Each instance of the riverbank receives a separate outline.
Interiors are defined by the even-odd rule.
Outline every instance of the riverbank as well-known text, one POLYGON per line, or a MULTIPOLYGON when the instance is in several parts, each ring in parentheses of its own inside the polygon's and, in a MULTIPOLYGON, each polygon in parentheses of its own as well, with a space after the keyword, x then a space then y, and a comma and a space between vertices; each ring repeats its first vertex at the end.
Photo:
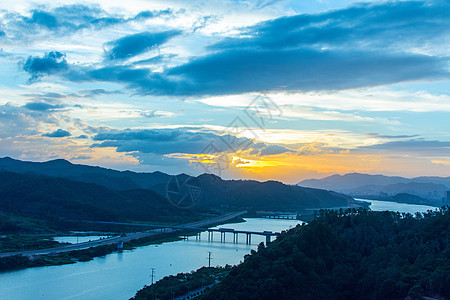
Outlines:
MULTIPOLYGON (((211 266, 237 265, 251 250, 255 250, 258 244, 265 241, 264 236, 253 236, 251 244, 246 244, 246 235, 239 235, 239 240, 235 242, 230 236, 226 241, 221 241, 219 232, 214 234, 214 239, 208 240, 208 232, 203 232, 195 236, 176 241, 137 247, 132 250, 117 251, 88 261, 79 261, 75 263, 55 266, 39 267, 0 273, 0 290, 2 290, 2 298, 9 299, 34 299, 38 294, 41 299, 80 299, 101 300, 106 299, 119 300, 128 299, 136 295, 136 291, 151 283, 152 268, 154 271, 154 282, 167 276, 190 272, 209 265, 209 252, 211 252, 211 266), (63 286, 65 289, 43 289, 42 286, 63 286)), ((216 228, 223 227, 241 230, 262 232, 266 230, 276 232, 280 232, 294 227, 301 222, 293 220, 245 219, 245 222, 217 226, 216 228)))
POLYGON ((167 276, 163 278, 155 283, 145 287, 138 291, 134 297, 129 300, 158 299, 164 300, 167 299, 190 299, 202 293, 206 289, 211 287, 222 280, 230 272, 232 267, 228 265, 224 267, 203 267, 195 271, 187 273, 180 273, 176 275, 167 276))
MULTIPOLYGON (((199 232, 195 230, 179 230, 170 232, 155 232, 151 235, 136 239, 132 239, 122 243, 120 249, 117 245, 121 243, 116 243, 101 245, 97 245, 86 249, 60 252, 56 249, 49 254, 27 256, 19 254, 0 258, 0 272, 36 267, 63 265, 66 264, 73 264, 79 261, 87 261, 119 251, 130 250, 140 247, 156 244, 161 244, 167 242, 172 242, 182 240, 181 236, 192 236, 199 232)), ((227 220, 219 221, 215 222, 214 220, 219 220, 225 218, 222 216, 211 220, 206 220, 199 222, 187 224, 185 226, 206 224, 210 227, 226 224, 245 222, 242 218, 237 217, 227 220)))

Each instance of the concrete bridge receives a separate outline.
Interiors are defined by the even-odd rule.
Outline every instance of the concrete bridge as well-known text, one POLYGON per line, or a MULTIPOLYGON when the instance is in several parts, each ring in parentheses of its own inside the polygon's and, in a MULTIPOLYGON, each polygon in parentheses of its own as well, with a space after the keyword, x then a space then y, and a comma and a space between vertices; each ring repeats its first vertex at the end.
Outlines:
POLYGON ((246 213, 246 211, 238 211, 214 218, 190 223, 178 226, 173 226, 155 225, 139 223, 124 223, 114 222, 92 221, 85 221, 87 222, 105 224, 112 224, 132 226, 144 227, 153 229, 137 232, 129 233, 126 235, 112 237, 98 240, 51 248, 21 251, 9 252, 0 253, 0 258, 17 255, 29 256, 30 257, 42 255, 54 254, 72 251, 81 250, 104 245, 114 244, 119 245, 123 243, 167 232, 171 232, 183 229, 191 229, 195 228, 203 230, 209 228, 203 228, 203 226, 212 226, 213 224, 222 223, 246 213))
MULTIPOLYGON (((152 228, 147 232, 169 232, 185 230, 193 231, 206 232, 208 233, 208 241, 214 241, 214 233, 220 233, 220 242, 226 242, 226 235, 233 235, 233 242, 238 243, 239 238, 239 234, 246 234, 246 244, 251 244, 252 235, 256 235, 265 236, 266 240, 266 244, 271 243, 271 237, 276 236, 280 234, 279 232, 265 231, 260 232, 256 231, 235 230, 228 228, 220 228, 216 229, 204 227, 202 227, 202 222, 192 223, 185 225, 172 226, 168 225, 157 225, 141 223, 130 223, 108 222, 101 222, 95 221, 95 223, 111 224, 133 226, 152 228)), ((201 235, 197 233, 195 238, 200 239, 201 235)), ((246 212, 240 212, 241 215, 246 212)), ((189 236, 185 236, 186 238, 189 236)))
MULTIPOLYGON (((160 233, 169 232, 180 231, 184 230, 193 231, 200 231, 195 235, 197 240, 201 240, 201 232, 208 232, 208 241, 214 241, 214 233, 220 233, 220 242, 226 242, 226 235, 233 235, 233 243, 238 243, 239 239, 239 234, 246 234, 246 244, 251 244, 252 235, 256 235, 265 236, 266 240, 266 244, 271 243, 271 237, 277 237, 281 232, 263 231, 264 232, 254 231, 236 230, 228 228, 220 228, 216 229, 212 228, 194 227, 190 226, 166 226, 160 225, 142 224, 120 223, 120 225, 131 225, 150 228, 152 228, 146 232, 162 232, 160 233)), ((184 238, 188 239, 187 234, 184 238)))
MULTIPOLYGON (((246 235, 246 244, 251 244, 252 235, 256 235, 265 236, 266 240, 266 244, 271 243, 271 237, 275 237, 279 235, 279 232, 265 231, 262 232, 254 231, 236 230, 228 228, 220 228, 216 229, 208 228, 184 228, 186 229, 204 232, 207 232, 208 236, 208 241, 214 241, 214 233, 220 233, 220 241, 225 243, 226 239, 226 235, 232 235, 233 239, 233 243, 238 243, 239 239, 239 234, 243 234, 246 235)), ((200 239, 201 233, 196 234, 196 239, 200 239)))
POLYGON ((245 234, 246 236, 246 244, 251 244, 252 242, 252 235, 261 235, 266 237, 266 245, 270 243, 271 241, 271 237, 273 236, 277 237, 276 236, 280 234, 279 232, 265 231, 262 232, 256 231, 236 230, 228 228, 210 229, 212 228, 205 228, 201 231, 207 231, 208 233, 208 242, 210 241, 212 242, 214 238, 214 232, 219 232, 220 234, 220 240, 223 244, 225 242, 226 234, 233 235, 233 243, 238 243, 239 241, 239 234, 245 234))

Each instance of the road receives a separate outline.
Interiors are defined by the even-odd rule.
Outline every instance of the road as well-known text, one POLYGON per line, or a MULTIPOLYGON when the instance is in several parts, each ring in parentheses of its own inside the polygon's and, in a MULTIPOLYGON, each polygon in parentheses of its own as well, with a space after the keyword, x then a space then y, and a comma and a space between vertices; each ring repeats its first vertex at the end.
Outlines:
MULTIPOLYGON (((44 249, 23 251, 0 253, 0 258, 16 255, 21 255, 30 257, 42 255, 54 254, 78 250, 81 250, 104 245, 117 244, 121 242, 127 242, 138 239, 144 238, 149 236, 167 233, 175 231, 174 229, 168 228, 157 230, 154 229, 141 232, 130 233, 125 236, 115 236, 99 240, 85 242, 76 244, 44 249)), ((225 222, 246 213, 246 211, 240 211, 227 214, 219 217, 181 225, 179 226, 188 228, 193 227, 206 227, 209 225, 225 222)), ((119 223, 123 225, 127 223, 119 223)), ((134 225, 133 223, 128 225, 134 225)))

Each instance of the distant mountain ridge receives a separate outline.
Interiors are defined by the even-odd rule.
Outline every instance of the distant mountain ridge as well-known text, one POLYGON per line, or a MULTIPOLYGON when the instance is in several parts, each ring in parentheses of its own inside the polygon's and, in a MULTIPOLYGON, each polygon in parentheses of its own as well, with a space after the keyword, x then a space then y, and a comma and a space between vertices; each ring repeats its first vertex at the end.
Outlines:
MULTIPOLYGON (((274 181, 260 182, 252 180, 224 180, 217 176, 210 174, 205 174, 195 177, 184 174, 174 176, 160 172, 140 173, 129 171, 120 171, 97 167, 73 164, 65 160, 59 159, 46 162, 29 162, 17 160, 10 158, 0 158, 0 170, 30 175, 42 175, 72 180, 87 183, 92 183, 113 190, 122 191, 140 189, 146 189, 154 191, 164 197, 169 198, 176 193, 168 194, 169 185, 175 178, 177 182, 183 183, 188 181, 192 182, 199 187, 198 199, 193 199, 192 206, 196 209, 204 211, 211 209, 252 209, 259 210, 263 209, 274 210, 299 210, 311 208, 320 208, 358 206, 357 202, 349 196, 327 191, 288 185, 274 181)), ((178 199, 171 199, 173 204, 177 205, 178 199)))
POLYGON ((98 184, 112 189, 119 190, 135 189, 140 188, 149 189, 158 184, 168 182, 172 176, 158 171, 149 173, 140 173, 128 171, 120 171, 94 166, 90 166, 78 164, 73 164, 65 159, 59 159, 43 162, 30 162, 13 159, 9 157, 0 158, 0 170, 8 171, 25 174, 37 174, 55 177, 61 177, 78 181, 98 184))
MULTIPOLYGON (((52 177, 41 175, 22 174, 5 171, 0 171, 0 215, 14 216, 30 218, 53 224, 49 227, 69 221, 78 220, 103 221, 135 221, 172 222, 176 220, 198 220, 202 218, 194 211, 180 209, 170 204, 167 199, 151 190, 140 189, 119 191, 106 188, 95 184, 76 181, 58 177, 52 177)), ((4 219, 0 224, 0 232, 4 232, 5 228, 4 219)))
POLYGON ((355 195, 362 196, 366 195, 390 197, 401 193, 405 193, 421 197, 429 200, 433 202, 437 202, 445 200, 448 191, 450 191, 450 177, 438 177, 426 176, 411 178, 407 178, 396 176, 373 175, 356 173, 350 173, 343 175, 336 174, 322 179, 312 179, 304 180, 298 183, 299 186, 306 187, 331 190, 349 195, 355 195))

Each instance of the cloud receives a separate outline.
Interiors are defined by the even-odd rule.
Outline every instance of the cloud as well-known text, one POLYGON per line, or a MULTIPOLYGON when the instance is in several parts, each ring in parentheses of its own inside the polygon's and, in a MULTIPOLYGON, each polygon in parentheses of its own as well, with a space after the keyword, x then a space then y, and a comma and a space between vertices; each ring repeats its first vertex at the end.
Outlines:
POLYGON ((107 45, 112 47, 112 49, 106 52, 106 55, 109 60, 123 59, 127 59, 146 52, 165 43, 170 39, 176 36, 181 34, 181 31, 175 30, 168 30, 170 31, 156 32, 143 32, 126 36, 111 42, 107 43, 107 45))
MULTIPOLYGON (((448 67, 449 57, 438 45, 450 35, 450 22, 446 15, 450 5, 445 2, 400 1, 374 4, 358 4, 347 8, 319 14, 304 14, 270 20, 244 29, 234 38, 225 38, 211 46, 206 54, 192 58, 187 62, 155 71, 134 64, 110 65, 70 65, 68 72, 57 72, 57 67, 37 74, 33 67, 25 69, 35 79, 43 75, 59 75, 68 80, 76 82, 86 82, 99 81, 123 84, 140 95, 206 96, 275 91, 334 91, 393 84, 402 82, 444 80, 450 78, 448 67)), ((144 32, 123 37, 110 43, 105 56, 111 61, 127 59, 143 53, 175 36, 180 35, 179 31, 171 30, 157 33, 144 32)), ((60 65, 65 69, 67 65, 60 65)))
POLYGON ((98 96, 104 95, 123 94, 123 92, 118 90, 112 91, 108 91, 104 89, 84 89, 86 90, 81 90, 77 92, 70 94, 70 96, 84 98, 94 98, 98 96))
POLYGON ((418 135, 381 135, 378 133, 367 133, 367 136, 371 138, 375 138, 390 139, 409 139, 418 137, 418 135))
POLYGON ((52 92, 48 92, 44 93, 40 93, 22 94, 25 96, 34 99, 32 100, 46 101, 50 102, 66 98, 66 95, 60 93, 52 92))
POLYGON ((133 64, 137 66, 148 65, 158 65, 164 63, 165 63, 169 60, 174 58, 178 56, 174 54, 160 54, 151 58, 137 61, 133 62, 133 64))
POLYGON ((90 156, 82 155, 78 155, 80 156, 72 157, 71 160, 89 160, 93 158, 90 156))
POLYGON ((133 19, 133 20, 138 21, 143 21, 148 19, 153 18, 164 16, 170 16, 174 14, 173 10, 171 9, 163 9, 165 10, 154 11, 156 10, 152 11, 147 10, 139 12, 133 19))
POLYGON ((187 129, 182 128, 180 129, 151 129, 137 130, 107 131, 101 132, 93 137, 93 141, 101 141, 101 143, 95 144, 92 147, 116 147, 118 152, 129 152, 138 151, 144 153, 166 154, 175 153, 203 153, 208 144, 219 138, 214 133, 196 132, 192 132, 187 129))
POLYGON ((103 131, 94 136, 92 140, 100 142, 92 144, 92 147, 114 147, 119 152, 133 152, 157 154, 163 155, 176 153, 193 154, 210 154, 214 155, 222 153, 231 153, 253 149, 257 150, 252 154, 271 155, 294 151, 278 145, 270 145, 247 138, 233 136, 229 134, 205 131, 200 128, 177 128, 175 129, 141 129, 109 130, 103 131))
POLYGON ((88 139, 89 137, 88 136, 83 134, 84 135, 80 135, 75 138, 79 139, 88 139))
POLYGON ((378 52, 342 51, 325 51, 306 49, 261 51, 253 50, 231 50, 210 55, 190 62, 184 65, 168 70, 166 80, 158 82, 159 77, 153 78, 157 83, 152 84, 151 80, 144 80, 145 84, 139 86, 142 93, 168 93, 184 95, 207 95, 236 94, 250 92, 291 91, 336 90, 395 83, 405 81, 423 79, 442 78, 448 75, 441 58, 418 55, 388 55, 378 52))
POLYGON ((121 15, 108 13, 97 5, 88 5, 76 4, 62 6, 51 9, 43 7, 29 11, 29 14, 22 15, 18 13, 10 12, 6 13, 0 21, 3 28, 8 34, 8 36, 14 39, 21 39, 29 35, 43 34, 43 31, 61 34, 72 34, 81 30, 90 29, 98 30, 115 25, 124 24, 131 22, 142 22, 148 19, 160 17, 170 16, 175 13, 171 9, 147 11, 143 11, 134 16, 129 18, 121 15))
POLYGON ((0 105, 0 138, 14 137, 22 135, 28 135, 37 133, 35 129, 32 128, 37 125, 37 122, 31 117, 23 113, 22 109, 16 107, 11 105, 5 104, 7 105, 0 105))
POLYGON ((30 110, 37 111, 51 111, 64 107, 63 105, 54 105, 43 102, 30 102, 23 106, 26 108, 30 110))
POLYGON ((56 51, 52 51, 42 57, 36 56, 29 56, 23 66, 23 70, 27 72, 31 75, 30 82, 38 79, 45 75, 50 75, 69 70, 68 69, 68 64, 65 58, 66 54, 56 51))
MULTIPOLYGON (((450 21, 447 13, 450 8, 448 1, 397 1, 381 3, 358 3, 344 9, 330 11, 317 14, 305 14, 283 17, 267 21, 245 28, 241 36, 234 38, 227 38, 211 46, 214 50, 251 48, 266 49, 289 49, 308 46, 323 47, 378 48, 385 50, 389 48, 396 48, 401 44, 411 43, 417 46, 421 46, 434 40, 448 35, 450 31, 450 21)), ((400 47, 399 51, 405 51, 400 47)))
POLYGON ((16 138, 25 136, 36 135, 44 124, 50 124, 53 126, 59 123, 59 120, 52 115, 54 114, 44 111, 44 112, 37 110, 30 110, 24 107, 20 107, 8 104, 0 105, 0 138, 10 138, 8 137, 16 138))
POLYGON ((140 112, 140 115, 147 118, 151 118, 168 117, 174 117, 175 115, 176 114, 171 112, 165 111, 152 110, 150 111, 144 111, 140 112))
POLYGON ((260 154, 261 156, 274 155, 291 152, 295 152, 295 151, 288 149, 282 146, 276 145, 268 145, 261 150, 260 154))
POLYGON ((35 24, 41 26, 46 27, 49 29, 54 29, 58 27, 59 27, 58 21, 56 17, 53 15, 43 11, 35 10, 34 10, 32 14, 31 18, 26 19, 26 22, 31 25, 31 24, 35 24))
MULTIPOLYGON (((144 95, 201 96, 277 91, 322 91, 339 90, 396 83, 404 81, 442 79, 449 76, 446 66, 446 59, 437 57, 411 54, 397 55, 388 55, 378 52, 361 52, 319 51, 308 49, 299 49, 284 51, 259 51, 233 50, 216 53, 195 59, 185 64, 169 69, 164 72, 156 72, 146 69, 123 65, 95 68, 71 66, 69 70, 59 74, 69 80, 76 82, 100 81, 107 82, 122 83, 139 94, 144 95)), ((50 59, 48 68, 39 72, 33 68, 23 68, 37 79, 44 74, 51 75, 67 69, 65 61, 59 65, 50 59)))
POLYGON ((48 133, 42 134, 43 137, 48 137, 55 138, 66 137, 71 136, 71 133, 68 131, 61 129, 57 129, 56 131, 48 133))
POLYGON ((365 151, 369 150, 372 152, 377 152, 393 154, 408 156, 409 155, 413 155, 417 157, 425 156, 426 157, 434 156, 441 157, 448 157, 450 146, 450 141, 434 141, 428 140, 410 139, 412 140, 400 141, 395 141, 363 147, 359 147, 356 151, 365 151))

